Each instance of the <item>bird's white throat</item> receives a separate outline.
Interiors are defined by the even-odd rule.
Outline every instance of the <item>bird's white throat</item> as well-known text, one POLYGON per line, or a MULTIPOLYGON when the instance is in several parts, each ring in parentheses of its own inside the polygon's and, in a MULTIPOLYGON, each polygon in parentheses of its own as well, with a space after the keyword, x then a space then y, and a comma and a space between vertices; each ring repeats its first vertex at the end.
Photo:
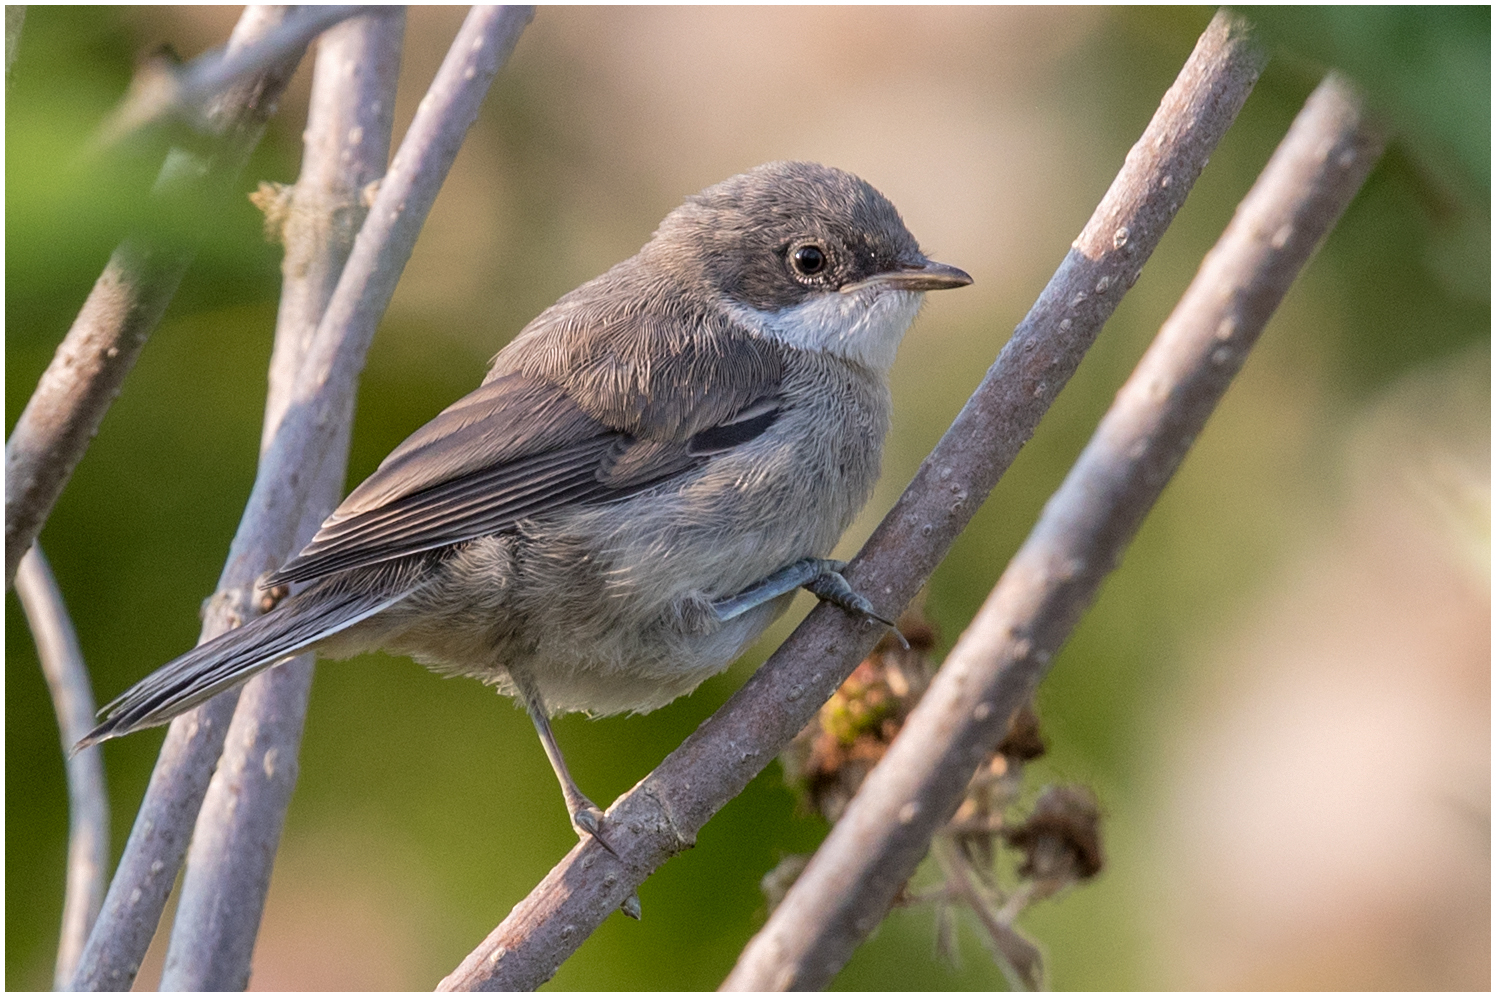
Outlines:
POLYGON ((775 311, 761 310, 738 304, 732 306, 728 312, 733 318, 762 336, 778 340, 796 348, 832 354, 884 372, 891 368, 900 342, 923 303, 924 293, 885 287, 870 286, 845 294, 834 291, 816 294, 800 304, 775 311))

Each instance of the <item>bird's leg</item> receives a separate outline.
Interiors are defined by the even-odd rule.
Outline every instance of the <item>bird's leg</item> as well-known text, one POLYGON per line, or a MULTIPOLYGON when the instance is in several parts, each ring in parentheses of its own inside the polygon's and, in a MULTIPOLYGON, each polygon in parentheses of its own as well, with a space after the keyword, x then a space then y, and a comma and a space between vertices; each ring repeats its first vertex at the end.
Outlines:
POLYGON ((561 751, 554 737, 543 700, 532 682, 511 670, 510 674, 524 699, 526 708, 540 738, 542 745, 560 785, 571 822, 580 837, 590 836, 616 857, 616 852, 601 835, 603 811, 582 793, 570 774, 561 751))
POLYGON ((735 596, 711 603, 711 609, 719 622, 726 622, 779 596, 805 585, 826 570, 834 571, 843 566, 843 562, 812 558, 805 558, 779 570, 735 596))
POLYGON ((827 559, 805 558, 781 569, 735 596, 712 603, 711 608, 719 621, 725 622, 798 587, 803 587, 824 601, 831 603, 854 615, 877 621, 891 628, 906 649, 909 645, 894 622, 878 614, 867 599, 855 591, 840 573, 846 566, 846 562, 827 559))
MULTIPOLYGON (((527 711, 538 733, 547 756, 558 779, 573 827, 584 842, 589 835, 616 858, 622 859, 600 832, 604 813, 582 793, 570 774, 550 726, 547 712, 542 698, 533 683, 511 670, 510 674, 524 698, 527 711)), ((638 921, 642 915, 639 897, 636 890, 621 904, 620 910, 628 917, 638 921)))

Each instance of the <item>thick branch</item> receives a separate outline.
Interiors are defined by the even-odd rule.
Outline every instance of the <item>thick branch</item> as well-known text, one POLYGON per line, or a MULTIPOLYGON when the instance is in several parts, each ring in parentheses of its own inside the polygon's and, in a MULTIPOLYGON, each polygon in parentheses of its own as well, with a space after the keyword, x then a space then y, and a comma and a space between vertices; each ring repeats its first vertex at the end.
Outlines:
POLYGON ((1294 278, 1361 186, 1382 150, 1382 136, 1364 121, 1358 97, 1345 83, 1331 76, 1312 96, 1061 487, 1049 501, 1039 522, 951 653, 899 736, 763 930, 750 943, 723 987, 731 991, 824 988, 875 925, 959 804, 978 762, 1002 739, 1012 714, 1030 699, 1059 647, 1086 610, 1226 390, 1294 278))
MULTIPOLYGON (((282 561, 296 539, 311 489, 341 432, 351 419, 352 392, 327 387, 351 383, 361 371, 367 349, 430 207, 493 78, 534 9, 475 7, 464 23, 405 136, 356 241, 291 392, 280 430, 263 453, 256 481, 207 616, 203 640, 244 622, 254 611, 254 580, 282 561)), ((75 983, 81 989, 128 987, 157 923, 198 813, 240 692, 236 687, 173 720, 146 797, 75 983), (113 906, 118 916, 104 928, 113 906)))
MULTIPOLYGON (((1246 23, 1223 12, 1210 26, 1073 248, 960 414, 848 571, 849 580, 887 616, 895 617, 925 582, 1023 445, 1153 250, 1258 77, 1265 56, 1246 35, 1246 23)), ((829 606, 819 606, 751 679, 654 771, 609 810, 608 822, 628 832, 611 836, 621 857, 615 859, 593 841, 575 848, 442 984, 443 989, 533 989, 554 974, 559 965, 659 865, 691 844, 698 829, 776 756, 874 645, 881 631, 829 606)))
MULTIPOLYGON (((195 254, 196 246, 159 235, 136 234, 127 237, 113 254, 12 431, 6 445, 5 578, 9 588, 21 556, 36 538, 149 336, 159 322, 195 254)), ((218 140, 208 152, 170 151, 151 194, 164 213, 188 204, 215 205, 228 194, 258 141, 303 52, 298 48, 261 73, 229 88, 211 103, 206 116, 218 140)), ((229 52, 239 51, 272 33, 287 15, 285 6, 253 5, 247 8, 229 41, 229 52)))
POLYGON ((39 545, 34 545, 23 558, 14 585, 32 633, 57 716, 67 773, 70 823, 66 885, 61 934, 55 966, 54 986, 64 990, 71 980, 84 945, 102 904, 109 856, 109 808, 101 752, 97 746, 72 754, 72 746, 92 728, 95 708, 88 672, 69 616, 54 577, 39 545))
MULTIPOLYGON (((220 760, 197 820, 162 978, 163 990, 242 990, 248 985, 251 957, 287 808, 298 771, 297 761, 312 675, 313 656, 306 655, 252 678, 241 694, 220 760)), ((388 159, 405 12, 401 10, 353 18, 327 31, 319 41, 300 178, 281 207, 284 277, 265 422, 266 441, 279 432, 296 376, 367 212, 361 201, 363 187, 382 176, 388 159)), ((317 473, 292 550, 307 541, 341 496, 351 425, 345 420, 327 428, 335 437, 327 459, 317 473)), ((346 373, 323 389, 344 394, 351 409, 357 377, 346 373)))

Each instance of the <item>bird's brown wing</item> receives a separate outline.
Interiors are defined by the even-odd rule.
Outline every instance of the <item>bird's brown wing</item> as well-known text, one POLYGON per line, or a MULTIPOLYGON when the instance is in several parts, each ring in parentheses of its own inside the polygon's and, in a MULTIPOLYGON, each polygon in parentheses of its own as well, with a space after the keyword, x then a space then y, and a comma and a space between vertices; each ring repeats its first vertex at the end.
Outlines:
POLYGON ((609 502, 661 484, 723 452, 756 439, 777 417, 778 377, 737 380, 731 399, 717 391, 709 403, 720 413, 707 428, 697 429, 699 419, 624 428, 584 411, 562 386, 521 373, 498 376, 455 403, 405 441, 345 500, 298 555, 266 579, 266 585, 299 582, 438 549, 510 529, 521 520, 571 506, 609 502))

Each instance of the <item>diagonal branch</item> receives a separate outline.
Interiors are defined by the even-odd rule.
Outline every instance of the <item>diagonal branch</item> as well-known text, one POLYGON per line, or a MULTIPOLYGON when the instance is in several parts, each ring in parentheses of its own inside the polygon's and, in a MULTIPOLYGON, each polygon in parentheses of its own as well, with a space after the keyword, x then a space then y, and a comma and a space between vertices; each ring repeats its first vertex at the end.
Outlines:
POLYGON ((1011 715, 1031 698, 1055 653, 1090 604, 1213 411, 1292 282, 1363 183, 1384 147, 1381 133, 1365 120, 1357 93, 1333 75, 1316 90, 1126 385, 1030 535, 946 661, 899 736, 765 927, 750 943, 722 988, 730 991, 824 988, 883 915, 928 849, 932 836, 954 813, 980 759, 1004 736, 1011 715))
MULTIPOLYGON (((5 581, 9 588, 22 555, 36 538, 139 355, 141 348, 160 320, 196 253, 196 244, 154 234, 135 233, 118 245, 5 443, 5 581)), ((303 48, 297 48, 262 72, 229 88, 213 101, 206 114, 217 144, 200 153, 174 148, 167 156, 151 195, 164 212, 184 205, 221 203, 247 162, 301 57, 303 48)), ((230 54, 251 46, 274 31, 287 15, 287 7, 251 4, 239 21, 227 46, 230 54)))
POLYGON ((276 27, 249 44, 203 55, 179 70, 155 66, 144 69, 145 77, 137 80, 123 103, 107 118, 93 144, 100 151, 172 117, 187 117, 194 125, 200 121, 202 104, 236 81, 263 71, 293 54, 298 57, 321 32, 344 20, 375 8, 368 5, 301 5, 294 8, 276 27))
MULTIPOLYGON (((95 746, 66 758, 70 823, 66 886, 61 936, 55 966, 54 987, 66 989, 103 900, 109 854, 109 807, 100 749, 95 746)), ((94 703, 89 677, 74 629, 54 577, 39 545, 34 545, 23 558, 14 585, 32 633, 57 716, 64 755, 93 725, 94 703)))
MULTIPOLYGON (((491 82, 534 12, 530 7, 479 7, 469 14, 409 128, 362 227, 288 398, 279 431, 262 449, 260 470, 205 620, 204 641, 242 623, 256 611, 255 579, 285 559, 300 528, 312 485, 351 416, 354 383, 368 347, 427 214, 491 82)), ((182 859, 239 696, 237 687, 216 697, 172 722, 126 849, 74 982, 76 989, 128 988, 154 932, 182 859)))
MULTIPOLYGON (((1015 456, 1138 274, 1253 86, 1265 60, 1242 18, 1217 14, 1083 232, 970 400, 850 568, 847 577, 886 616, 895 617, 926 581, 1015 456)), ((783 749, 872 647, 881 632, 829 606, 819 606, 736 694, 635 788, 615 802, 606 819, 620 829, 617 859, 594 842, 578 845, 442 983, 442 989, 533 989, 545 980, 652 871, 693 842, 697 830, 783 749)))
MULTIPOLYGON (((245 686, 226 736, 225 748, 196 823, 161 983, 163 990, 243 990, 249 982, 250 962, 284 820, 299 768, 297 763, 314 659, 307 655, 256 676, 245 686)), ((352 18, 328 30, 318 43, 301 174, 295 187, 282 192, 280 240, 285 246, 284 277, 265 422, 266 441, 279 432, 301 360, 307 353, 368 210, 362 203, 363 188, 383 175, 388 160, 405 16, 403 9, 352 18)), ((334 436, 329 456, 316 474, 291 551, 308 540, 341 496, 352 422, 346 420, 329 427, 334 436)), ((355 395, 356 377, 346 374, 326 389, 355 395)))

